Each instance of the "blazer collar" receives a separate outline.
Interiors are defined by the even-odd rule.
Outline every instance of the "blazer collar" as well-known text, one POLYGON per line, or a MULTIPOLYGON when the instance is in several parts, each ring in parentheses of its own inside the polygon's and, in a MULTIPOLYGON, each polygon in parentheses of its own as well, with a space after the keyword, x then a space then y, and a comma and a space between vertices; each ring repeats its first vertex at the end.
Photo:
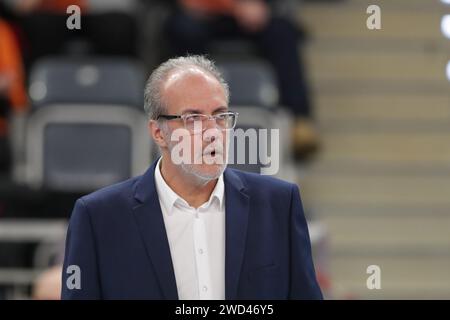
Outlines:
POLYGON ((249 204, 250 200, 249 196, 246 192, 246 186, 237 172, 231 169, 226 169, 224 173, 226 215, 225 219, 226 223, 225 235, 226 233, 225 256, 225 296, 227 300, 233 300, 238 299, 238 288, 246 244, 248 220, 249 216, 249 204))
POLYGON ((133 208, 133 213, 136 221, 149 258, 154 268, 162 292, 165 299, 173 300, 177 300, 178 296, 175 277, 166 230, 154 181, 154 171, 157 162, 155 161, 145 173, 140 177, 135 185, 134 194, 137 203, 133 208))

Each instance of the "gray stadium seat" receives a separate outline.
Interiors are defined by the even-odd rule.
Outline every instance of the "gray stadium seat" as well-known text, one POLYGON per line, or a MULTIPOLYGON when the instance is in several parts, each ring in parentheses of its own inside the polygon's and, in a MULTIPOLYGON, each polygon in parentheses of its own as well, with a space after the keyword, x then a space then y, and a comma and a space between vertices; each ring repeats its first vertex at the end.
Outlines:
POLYGON ((88 192, 126 179, 144 172, 151 162, 151 140, 147 133, 145 115, 142 111, 118 106, 102 105, 51 105, 34 111, 28 120, 26 128, 25 169, 25 183, 32 187, 67 192, 88 192))
MULTIPOLYGON (((234 139, 234 144, 230 148, 230 154, 229 158, 231 162, 227 167, 238 169, 244 171, 256 173, 261 173, 262 168, 266 167, 264 159, 260 159, 258 155, 256 155, 256 161, 252 161, 249 151, 251 150, 254 152, 259 152, 261 142, 258 134, 255 138, 250 138, 251 135, 248 137, 243 138, 242 142, 244 145, 239 145, 238 139, 240 138, 236 137, 234 139), (255 147, 253 151, 251 147, 255 147), (243 164, 240 160, 244 160, 243 164), (241 159, 238 157, 242 157, 241 159)), ((248 132, 249 129, 262 129, 264 128, 254 125, 251 126, 247 125, 240 125, 235 127, 235 133, 239 130, 243 130, 243 132, 248 132)), ((265 152, 267 144, 264 143, 262 147, 262 153, 266 154, 265 152)))
POLYGON ((230 146, 230 160, 229 167, 251 172, 260 173, 261 168, 267 168, 271 165, 264 165, 268 160, 267 158, 258 156, 258 163, 254 164, 250 163, 248 155, 251 148, 252 148, 262 155, 272 156, 272 161, 274 160, 273 155, 274 150, 270 149, 270 144, 271 138, 270 129, 278 129, 279 139, 276 141, 278 150, 279 171, 274 175, 291 181, 296 180, 291 171, 292 161, 290 143, 291 142, 289 133, 290 123, 289 118, 282 109, 270 109, 252 106, 240 106, 236 107, 232 106, 231 109, 237 111, 239 114, 235 131, 241 129, 245 131, 249 129, 268 129, 269 135, 261 141, 259 134, 253 144, 258 144, 257 148, 247 140, 245 144, 246 164, 239 164, 237 160, 238 156, 237 152, 242 152, 245 150, 236 150, 237 146, 235 141, 232 151, 230 146), (262 150, 258 149, 262 146, 262 150))
POLYGON ((259 60, 252 59, 250 60, 242 60, 238 61, 230 60, 218 61, 218 66, 227 82, 229 83, 231 95, 230 100, 230 104, 235 106, 246 105, 268 107, 273 107, 278 105, 278 87, 271 67, 266 63, 259 60))
MULTIPOLYGON (((239 113, 236 130, 240 128, 246 130, 250 128, 259 129, 278 129, 279 139, 278 149, 279 153, 279 171, 275 176, 294 182, 296 178, 291 148, 291 138, 292 118, 289 112, 283 108, 279 108, 278 93, 277 84, 272 69, 266 62, 253 58, 251 59, 243 59, 238 61, 234 59, 222 60, 218 60, 218 65, 230 87, 230 107, 239 113)), ((256 164, 247 163, 245 164, 239 164, 233 159, 234 164, 230 164, 229 167, 252 172, 260 172, 262 168, 266 167, 260 162, 256 164)), ((265 148, 268 148, 268 152, 261 150, 263 154, 271 155, 273 151, 269 148, 271 136, 268 135, 265 148)), ((247 153, 252 146, 247 144, 245 147, 247 153)), ((268 159, 262 159, 263 162, 268 159)))
POLYGON ((52 104, 70 103, 75 104, 110 104, 132 106, 142 109, 143 103, 144 74, 142 67, 134 61, 122 58, 91 57, 87 58, 57 58, 53 57, 40 60, 33 67, 30 77, 29 93, 33 108, 37 108, 52 104))

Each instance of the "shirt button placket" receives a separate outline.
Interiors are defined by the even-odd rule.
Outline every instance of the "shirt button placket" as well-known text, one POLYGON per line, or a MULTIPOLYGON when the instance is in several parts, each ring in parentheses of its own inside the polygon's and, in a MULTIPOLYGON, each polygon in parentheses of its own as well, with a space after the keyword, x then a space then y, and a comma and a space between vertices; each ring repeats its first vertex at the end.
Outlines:
POLYGON ((211 281, 210 275, 210 271, 208 257, 206 247, 207 243, 206 230, 205 225, 203 219, 199 215, 197 209, 195 213, 194 226, 194 243, 196 255, 196 260, 198 280, 199 296, 200 299, 211 299, 210 288, 211 281))

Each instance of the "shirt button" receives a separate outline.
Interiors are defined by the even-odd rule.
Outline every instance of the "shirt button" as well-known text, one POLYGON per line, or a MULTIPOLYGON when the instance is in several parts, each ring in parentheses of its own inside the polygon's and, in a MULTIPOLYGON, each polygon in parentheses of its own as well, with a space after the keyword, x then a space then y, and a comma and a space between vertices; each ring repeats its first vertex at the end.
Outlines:
POLYGON ((202 290, 205 292, 208 290, 207 286, 203 286, 202 290))
POLYGON ((199 249, 199 254, 203 254, 204 253, 203 249, 199 249))

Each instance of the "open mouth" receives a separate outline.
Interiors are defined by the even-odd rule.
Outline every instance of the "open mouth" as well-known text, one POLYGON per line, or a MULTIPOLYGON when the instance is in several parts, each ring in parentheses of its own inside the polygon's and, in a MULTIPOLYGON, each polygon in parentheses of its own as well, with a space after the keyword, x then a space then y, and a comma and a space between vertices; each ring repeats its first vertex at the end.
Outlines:
POLYGON ((202 155, 208 157, 209 157, 213 158, 220 155, 221 153, 215 150, 212 150, 214 151, 206 152, 202 155))
POLYGON ((222 154, 222 151, 220 147, 213 147, 211 148, 207 148, 203 153, 204 156, 213 157, 218 156, 222 154))
POLYGON ((213 150, 209 150, 203 153, 203 157, 205 157, 205 159, 210 159, 207 161, 213 161, 213 163, 221 163, 221 158, 223 154, 221 150, 215 149, 211 149, 213 150), (218 161, 220 162, 217 162, 218 161))

